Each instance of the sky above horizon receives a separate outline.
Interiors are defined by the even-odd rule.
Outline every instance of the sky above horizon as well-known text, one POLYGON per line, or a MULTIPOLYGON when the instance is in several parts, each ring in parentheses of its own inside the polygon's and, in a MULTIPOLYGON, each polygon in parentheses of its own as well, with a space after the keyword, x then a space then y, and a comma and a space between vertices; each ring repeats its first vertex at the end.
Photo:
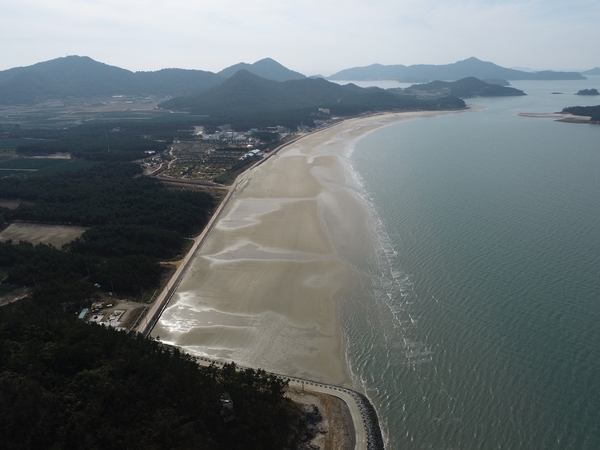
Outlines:
POLYGON ((568 2, 552 0, 372 0, 368 2, 355 0, 306 0, 296 3, 268 0, 226 0, 204 2, 143 0, 2 0, 0 20, 0 71, 69 55, 89 56, 97 61, 135 71, 175 67, 217 72, 239 62, 251 63, 269 56, 287 67, 307 75, 321 74, 327 76, 342 69, 373 64, 449 64, 472 56, 507 67, 526 67, 535 70, 585 70, 600 66, 600 48, 597 44, 600 4, 597 0, 572 0, 568 2))

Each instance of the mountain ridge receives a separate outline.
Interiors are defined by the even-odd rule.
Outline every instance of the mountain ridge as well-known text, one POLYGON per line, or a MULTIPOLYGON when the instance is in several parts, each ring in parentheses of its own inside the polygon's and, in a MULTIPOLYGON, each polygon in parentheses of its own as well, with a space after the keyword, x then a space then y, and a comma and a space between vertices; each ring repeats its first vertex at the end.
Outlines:
POLYGON ((228 67, 216 73, 228 79, 240 70, 245 70, 266 79, 282 82, 297 79, 302 79, 307 77, 300 73, 287 68, 271 58, 264 58, 252 64, 242 62, 228 67))
POLYGON ((134 72, 96 61, 89 57, 72 55, 38 63, 30 66, 13 68, 0 72, 0 104, 30 104, 57 98, 79 97, 86 98, 123 94, 128 95, 183 95, 205 90, 222 82, 224 78, 214 73, 197 70, 171 69, 164 69, 154 72, 134 72))
POLYGON ((209 90, 192 96, 177 98, 161 103, 159 107, 170 110, 208 116, 207 122, 212 125, 230 124, 237 129, 259 128, 263 126, 281 125, 294 128, 301 123, 309 123, 319 119, 328 119, 330 114, 342 116, 355 115, 371 111, 394 110, 437 109, 457 109, 465 107, 464 101, 454 98, 448 98, 425 101, 409 95, 399 96, 380 88, 361 88, 352 84, 342 85, 319 78, 306 78, 279 82, 264 79, 243 69, 221 84, 209 90))
POLYGON ((579 72, 557 72, 551 71, 529 72, 505 68, 490 62, 479 60, 473 56, 464 60, 449 64, 439 65, 418 64, 409 66, 397 65, 386 66, 378 64, 368 66, 345 69, 332 75, 327 79, 334 80, 352 80, 371 81, 385 79, 390 79, 402 82, 426 82, 433 80, 455 81, 467 77, 475 77, 481 79, 489 79, 498 78, 508 80, 545 80, 586 79, 579 72))
POLYGON ((484 97, 517 96, 527 95, 522 91, 514 88, 486 82, 474 77, 467 77, 465 78, 451 82, 437 80, 424 84, 416 84, 400 91, 404 94, 413 94, 419 97, 437 95, 449 95, 461 98, 484 97))

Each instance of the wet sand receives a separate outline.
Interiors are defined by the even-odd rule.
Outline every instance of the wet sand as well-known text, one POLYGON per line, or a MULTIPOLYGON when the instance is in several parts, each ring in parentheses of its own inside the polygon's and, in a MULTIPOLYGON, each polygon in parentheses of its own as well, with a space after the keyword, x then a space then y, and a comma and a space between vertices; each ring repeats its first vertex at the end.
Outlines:
POLYGON ((372 252, 367 211, 363 202, 355 195, 346 157, 357 139, 377 128, 414 117, 436 116, 441 113, 423 112, 419 113, 394 113, 348 120, 332 127, 306 136, 291 144, 261 165, 243 174, 238 180, 236 190, 151 334, 165 342, 182 347, 190 353, 284 374, 350 387, 352 383, 348 370, 338 320, 340 303, 359 278, 350 262, 372 252))

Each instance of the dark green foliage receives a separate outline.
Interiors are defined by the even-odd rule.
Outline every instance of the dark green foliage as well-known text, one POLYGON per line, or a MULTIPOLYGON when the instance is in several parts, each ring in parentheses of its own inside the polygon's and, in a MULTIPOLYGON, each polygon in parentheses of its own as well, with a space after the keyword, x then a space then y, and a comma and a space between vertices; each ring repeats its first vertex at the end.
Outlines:
POLYGON ((175 257, 186 241, 176 232, 148 226, 124 225, 117 224, 94 227, 84 232, 82 236, 65 245, 64 249, 77 253, 84 254, 88 253, 105 257, 122 257, 128 255, 143 255, 163 259, 175 257))
POLYGON ((331 114, 342 116, 361 114, 369 111, 430 109, 431 105, 411 96, 399 97, 379 88, 363 88, 353 85, 342 86, 322 79, 303 79, 278 82, 261 78, 242 69, 222 84, 198 95, 174 99, 161 104, 163 108, 188 111, 194 114, 209 115, 206 124, 211 125, 230 124, 237 129, 262 128, 268 126, 282 125, 293 129, 302 124, 312 126, 314 120, 329 117, 319 112, 319 108, 329 109, 331 114))
POLYGON ((0 211, 1 221, 19 219, 46 223, 51 222, 69 223, 92 227, 79 238, 65 245, 64 252, 47 245, 0 243, 0 267, 7 268, 7 283, 33 287, 33 297, 41 303, 78 305, 90 299, 97 290, 92 286, 97 283, 105 289, 136 296, 157 286, 163 271, 158 261, 176 257, 182 250, 186 241, 183 236, 195 234, 203 227, 213 206, 212 197, 205 193, 168 190, 156 180, 135 176, 140 174, 139 166, 127 163, 99 165, 92 169, 50 176, 27 179, 0 179, 0 198, 19 198, 27 201, 14 210, 4 208, 0 211))
POLYGON ((42 244, 34 245, 22 241, 15 245, 10 242, 0 243, 0 267, 5 267, 8 274, 6 281, 8 284, 33 287, 32 296, 39 304, 65 305, 71 309, 75 309, 89 302, 98 290, 94 286, 97 282, 107 290, 112 290, 127 295, 139 295, 142 290, 150 290, 158 284, 162 271, 157 259, 134 253, 116 258, 100 258, 90 251, 84 254, 61 251, 49 245, 42 244))
POLYGON ((41 244, 35 245, 22 241, 15 245, 10 242, 0 242, 0 267, 10 267, 8 282, 12 284, 32 286, 45 281, 54 280, 58 282, 65 282, 72 277, 81 277, 86 275, 85 259, 81 256, 66 253, 58 250, 51 245, 41 244))
POLYGON ((514 88, 502 86, 495 84, 490 84, 473 77, 467 77, 454 82, 438 81, 434 81, 429 83, 414 85, 400 91, 403 94, 414 94, 418 96, 434 95, 443 96, 452 96, 462 98, 481 96, 485 97, 508 96, 518 96, 527 95, 522 91, 514 88))
POLYGON ((86 449, 281 449, 288 446, 298 431, 296 409, 281 395, 286 383, 261 371, 239 370, 234 366, 200 368, 189 355, 165 347, 140 335, 129 335, 95 325, 87 325, 60 312, 23 301, 0 309, 0 434, 3 448, 8 450, 25 448, 86 449), (237 421, 225 425, 219 417, 218 398, 226 390, 233 398, 237 421))
POLYGON ((254 138, 258 139, 264 143, 270 143, 274 142, 279 141, 280 137, 279 133, 275 132, 263 131, 257 131, 252 134, 254 138))
POLYGON ((14 285, 33 287, 32 297, 42 303, 57 305, 62 304, 70 304, 76 307, 86 300, 90 299, 96 291, 91 281, 85 278, 89 269, 96 271, 94 260, 75 254, 63 252, 49 245, 39 244, 35 246, 26 242, 15 244, 11 242, 1 242, 0 247, 0 267, 6 268, 8 275, 5 282, 14 285))
POLYGON ((584 107, 580 106, 568 107, 563 109, 563 113, 567 113, 579 116, 590 116, 592 122, 600 122, 600 105, 596 106, 588 106, 584 107))
POLYGON ((92 167, 96 162, 73 159, 49 158, 40 158, 16 157, 0 162, 0 175, 2 178, 11 176, 24 178, 47 175, 92 167))
POLYGON ((27 137, 29 140, 17 146, 17 153, 26 156, 44 156, 56 153, 69 153, 75 158, 97 161, 129 161, 143 158, 147 156, 146 151, 152 151, 159 152, 165 150, 175 137, 187 138, 191 136, 192 124, 184 121, 143 123, 132 121, 123 123, 115 121, 108 123, 99 123, 82 125, 60 130, 56 129, 32 129, 14 128, 10 134, 12 139, 27 137))
POLYGON ((107 259, 102 261, 91 276, 92 281, 106 287, 110 286, 116 292, 131 295, 139 294, 142 290, 146 290, 156 286, 161 274, 161 268, 156 260, 143 255, 130 255, 116 259, 107 259))
POLYGON ((102 164, 86 170, 72 172, 67 176, 61 174, 24 180, 16 179, 0 179, 0 198, 19 198, 35 204, 23 204, 10 212, 12 218, 30 221, 72 223, 84 226, 107 225, 134 225, 153 226, 185 234, 192 234, 202 228, 206 221, 207 211, 213 207, 212 198, 206 193, 182 191, 169 191, 157 180, 143 177, 133 178, 142 171, 136 164, 102 164))

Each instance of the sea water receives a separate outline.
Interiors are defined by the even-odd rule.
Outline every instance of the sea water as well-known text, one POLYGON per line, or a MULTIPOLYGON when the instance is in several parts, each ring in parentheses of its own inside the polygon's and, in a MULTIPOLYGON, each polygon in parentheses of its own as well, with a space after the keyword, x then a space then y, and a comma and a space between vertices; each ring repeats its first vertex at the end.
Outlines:
POLYGON ((486 109, 404 122, 377 130, 358 141, 350 158, 355 192, 369 206, 376 257, 352 262, 363 275, 361 287, 342 301, 341 315, 348 357, 356 385, 360 383, 378 410, 389 449, 600 449, 600 125, 560 123, 553 120, 521 117, 518 112, 550 113, 567 106, 600 104, 600 99, 572 95, 580 89, 600 86, 600 79, 581 81, 511 83, 526 92, 526 97, 480 98, 469 101, 486 109))

